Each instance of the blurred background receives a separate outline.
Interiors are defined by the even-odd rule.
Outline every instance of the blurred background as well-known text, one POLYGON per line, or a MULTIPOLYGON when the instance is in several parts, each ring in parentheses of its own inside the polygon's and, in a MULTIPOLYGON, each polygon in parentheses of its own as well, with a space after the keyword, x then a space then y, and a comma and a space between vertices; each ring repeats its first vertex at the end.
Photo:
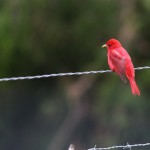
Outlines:
MULTIPOLYGON (((129 143, 131 144, 140 143, 145 143, 150 141, 150 92, 150 70, 136 71, 136 80, 141 92, 141 97, 132 95, 129 83, 125 84, 113 73, 64 77, 58 77, 42 79, 2 82, 0 84, 0 150, 66 150, 72 142, 78 150, 88 149, 97 145, 97 147, 104 147, 129 143)), ((6 77, 49 74, 53 73, 101 70, 109 69, 106 56, 107 50, 100 48, 107 40, 113 37, 119 39, 131 56, 135 67, 150 65, 150 0, 117 0, 115 1, 109 0, 29 0, 0 0, 0 78, 6 77)))

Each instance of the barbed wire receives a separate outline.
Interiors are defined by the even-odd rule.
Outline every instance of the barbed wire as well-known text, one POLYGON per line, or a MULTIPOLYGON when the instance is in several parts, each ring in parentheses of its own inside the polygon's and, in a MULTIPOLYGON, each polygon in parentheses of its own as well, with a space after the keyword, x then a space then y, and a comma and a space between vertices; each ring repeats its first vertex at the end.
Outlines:
MULTIPOLYGON (((82 75, 94 74, 101 73, 109 73, 113 71, 111 70, 102 70, 98 71, 93 71, 77 72, 62 73, 52 74, 47 74, 43 75, 29 76, 16 77, 4 78, 0 78, 0 82, 5 81, 11 81, 22 80, 26 80, 39 79, 44 78, 55 77, 70 76, 77 75, 75 76, 82 75)), ((150 69, 150 66, 145 66, 143 67, 138 67, 134 69, 137 70, 150 69)))
POLYGON ((96 148, 96 146, 93 148, 87 150, 105 150, 116 149, 120 148, 125 149, 130 149, 131 150, 131 148, 136 147, 141 147, 150 146, 150 143, 140 144, 136 144, 130 145, 128 142, 127 145, 114 146, 105 148, 96 148))

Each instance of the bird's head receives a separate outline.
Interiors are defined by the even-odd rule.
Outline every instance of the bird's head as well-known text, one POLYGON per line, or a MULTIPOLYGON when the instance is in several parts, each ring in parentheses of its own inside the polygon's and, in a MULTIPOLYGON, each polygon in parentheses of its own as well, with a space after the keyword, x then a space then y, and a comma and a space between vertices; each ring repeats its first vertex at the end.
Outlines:
POLYGON ((111 39, 107 41, 106 44, 103 45, 102 48, 107 47, 108 49, 112 49, 116 48, 121 47, 121 43, 117 40, 115 39, 111 39))

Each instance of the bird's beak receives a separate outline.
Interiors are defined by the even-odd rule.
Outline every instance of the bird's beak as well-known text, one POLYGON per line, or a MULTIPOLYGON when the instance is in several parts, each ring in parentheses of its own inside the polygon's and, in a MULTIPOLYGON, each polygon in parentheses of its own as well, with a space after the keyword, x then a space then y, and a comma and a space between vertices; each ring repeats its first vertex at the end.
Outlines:
POLYGON ((105 43, 102 47, 102 48, 106 48, 107 46, 105 43))

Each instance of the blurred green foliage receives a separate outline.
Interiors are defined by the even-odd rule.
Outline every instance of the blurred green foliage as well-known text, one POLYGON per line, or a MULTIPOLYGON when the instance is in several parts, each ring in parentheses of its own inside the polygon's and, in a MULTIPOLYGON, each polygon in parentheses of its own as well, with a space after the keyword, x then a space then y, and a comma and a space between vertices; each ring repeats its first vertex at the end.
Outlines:
MULTIPOLYGON (((141 91, 141 97, 131 95, 129 84, 124 85, 120 79, 114 73, 108 74, 86 75, 82 77, 62 77, 56 78, 25 81, 3 82, 0 83, 0 149, 7 150, 27 150, 25 149, 40 150, 49 149, 53 147, 55 149, 60 148, 65 150, 73 142, 79 150, 89 148, 95 145, 102 147, 119 144, 134 143, 144 143, 149 141, 150 137, 150 124, 149 120, 150 106, 150 97, 149 93, 150 87, 150 70, 143 70, 141 71, 136 71, 136 79, 141 91), (87 80, 81 89, 77 88, 77 95, 86 88, 86 84, 91 84, 86 91, 78 100, 73 100, 74 98, 70 93, 71 86, 85 79, 87 80), (69 114, 74 114, 76 117, 72 119, 69 114), (68 127, 64 124, 68 121, 68 127), (77 107, 79 111, 74 111, 77 107)), ((85 0, 81 1, 77 0, 4 0, 0 0, 0 77, 6 77, 68 72, 108 69, 106 53, 101 47, 110 37, 119 38, 122 26, 127 23, 126 32, 131 31, 128 27, 128 23, 134 28, 134 21, 130 19, 121 18, 122 8, 128 12, 128 8, 124 8, 119 1, 103 0, 85 0)), ((150 54, 149 50, 150 44, 150 32, 149 28, 150 24, 150 5, 148 0, 136 0, 130 8, 134 7, 132 18, 136 18, 136 32, 129 41, 121 35, 126 43, 131 43, 127 46, 136 67, 150 65, 150 54)), ((128 4, 131 1, 127 0, 128 4)))

